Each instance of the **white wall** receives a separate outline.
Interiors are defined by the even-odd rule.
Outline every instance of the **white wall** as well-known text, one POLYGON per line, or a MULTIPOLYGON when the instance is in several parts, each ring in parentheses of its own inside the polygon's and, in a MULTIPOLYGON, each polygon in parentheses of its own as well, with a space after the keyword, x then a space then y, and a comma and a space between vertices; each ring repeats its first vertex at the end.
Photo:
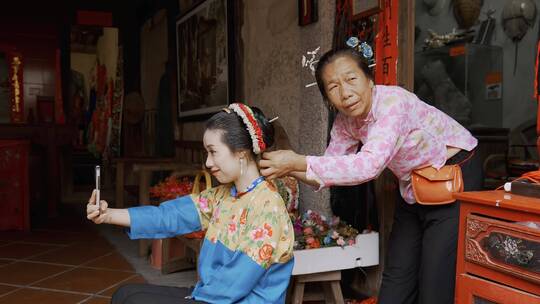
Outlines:
POLYGON ((100 63, 105 65, 107 72, 107 79, 113 78, 113 82, 116 78, 116 72, 118 56, 118 28, 103 28, 103 35, 98 39, 97 46, 97 56, 100 63))
MULTIPOLYGON (((536 43, 538 38, 538 15, 534 25, 523 38, 518 47, 516 75, 514 75, 515 44, 507 37, 502 28, 501 17, 505 0, 488 0, 484 2, 479 19, 484 20, 488 9, 495 9, 496 26, 491 44, 503 47, 503 127, 512 128, 529 119, 536 117, 536 103, 533 97, 533 91, 536 43)), ((459 28, 454 17, 450 0, 439 0, 447 3, 440 15, 434 16, 429 15, 423 0, 416 0, 416 24, 422 31, 416 42, 415 49, 420 52, 424 40, 427 36, 427 28, 431 29, 440 34, 451 32, 453 28, 459 28)), ((534 0, 537 6, 537 12, 540 8, 540 1, 534 0)), ((472 28, 477 30, 479 26, 477 25, 472 28)))

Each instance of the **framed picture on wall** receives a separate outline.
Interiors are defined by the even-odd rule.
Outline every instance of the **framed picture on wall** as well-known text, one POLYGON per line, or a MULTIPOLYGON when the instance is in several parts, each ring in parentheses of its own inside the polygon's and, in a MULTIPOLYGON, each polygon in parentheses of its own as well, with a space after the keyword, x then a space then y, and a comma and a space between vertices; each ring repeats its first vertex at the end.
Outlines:
POLYGON ((181 15, 187 12, 205 0, 178 0, 178 3, 179 11, 181 15))
POLYGON ((185 117, 194 116, 216 112, 229 104, 231 93, 231 64, 230 58, 229 16, 227 0, 205 0, 190 10, 176 21, 178 92, 178 117, 185 117))
POLYGON ((318 4, 317 0, 298 0, 298 22, 300 26, 304 26, 318 21, 318 4))
POLYGON ((352 19, 360 19, 380 12, 382 7, 381 2, 383 0, 352 0, 351 7, 351 11, 352 19))

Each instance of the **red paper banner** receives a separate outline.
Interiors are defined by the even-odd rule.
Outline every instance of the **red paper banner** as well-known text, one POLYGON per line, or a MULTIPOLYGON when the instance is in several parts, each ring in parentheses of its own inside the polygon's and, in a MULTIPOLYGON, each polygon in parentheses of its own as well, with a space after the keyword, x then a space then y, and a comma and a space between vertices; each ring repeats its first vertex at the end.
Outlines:
POLYGON ((377 84, 392 85, 397 85, 397 68, 399 51, 398 53, 398 14, 399 16, 398 6, 399 0, 382 0, 382 10, 379 14, 379 29, 375 39, 375 57, 376 61, 375 72, 375 81, 377 84))
POLYGON ((20 123, 24 121, 24 110, 23 91, 23 62, 22 56, 19 52, 14 52, 9 54, 9 80, 11 87, 12 94, 11 101, 11 123, 20 123))

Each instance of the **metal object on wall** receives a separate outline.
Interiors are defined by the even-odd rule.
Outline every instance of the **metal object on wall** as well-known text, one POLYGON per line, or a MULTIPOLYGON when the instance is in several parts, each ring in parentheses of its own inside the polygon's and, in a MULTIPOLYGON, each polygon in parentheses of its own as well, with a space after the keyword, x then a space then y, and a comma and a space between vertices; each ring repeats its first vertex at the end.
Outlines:
POLYGON ((474 42, 474 43, 479 44, 490 45, 494 30, 496 22, 495 23, 495 18, 493 16, 496 10, 492 9, 489 9, 486 13, 486 20, 482 21, 474 42))

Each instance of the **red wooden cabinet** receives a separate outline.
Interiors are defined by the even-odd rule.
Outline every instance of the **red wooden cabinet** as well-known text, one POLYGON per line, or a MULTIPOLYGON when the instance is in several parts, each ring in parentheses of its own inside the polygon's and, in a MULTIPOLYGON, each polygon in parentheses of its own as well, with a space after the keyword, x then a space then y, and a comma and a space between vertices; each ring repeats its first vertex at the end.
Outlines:
POLYGON ((504 304, 534 304, 539 302, 538 298, 526 292, 471 275, 466 274, 462 274, 458 277, 462 288, 457 294, 458 298, 456 303, 493 304, 491 303, 504 304))
POLYGON ((456 278, 456 303, 464 304, 475 303, 481 304, 500 303, 521 303, 540 304, 540 229, 531 228, 521 223, 526 222, 540 222, 540 199, 531 198, 498 191, 483 191, 462 193, 455 195, 461 202, 456 278))
POLYGON ((21 140, 0 140, 0 230, 29 230, 30 226, 29 221, 29 178, 28 174, 29 160, 29 142, 21 140))

